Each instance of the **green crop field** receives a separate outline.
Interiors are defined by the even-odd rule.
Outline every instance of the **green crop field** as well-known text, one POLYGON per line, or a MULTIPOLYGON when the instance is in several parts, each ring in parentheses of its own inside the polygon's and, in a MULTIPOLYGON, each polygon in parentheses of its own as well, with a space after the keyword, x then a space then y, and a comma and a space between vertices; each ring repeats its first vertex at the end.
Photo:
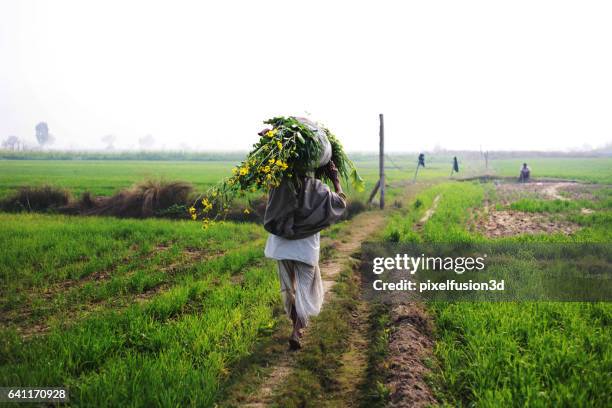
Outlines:
POLYGON ((612 184, 612 164, 610 158, 531 158, 527 159, 503 159, 491 161, 492 167, 496 173, 506 176, 518 176, 522 163, 527 162, 532 170, 532 177, 546 177, 572 179, 596 183, 603 183, 612 184))
POLYGON ((179 180, 191 182, 199 189, 204 189, 224 177, 231 175, 231 168, 236 164, 232 162, 139 161, 100 160, 96 161, 68 160, 29 160, 7 161, 0 161, 0 196, 20 186, 49 184, 66 188, 77 195, 85 191, 89 191, 97 195, 110 195, 121 189, 143 180, 163 178, 169 180, 179 180))
MULTIPOLYGON (((160 179, 170 181, 179 180, 192 183, 196 191, 201 192, 223 178, 231 175, 231 170, 239 161, 164 161, 142 160, 70 160, 62 159, 46 160, 0 160, 0 198, 23 186, 38 186, 46 184, 67 189, 76 196, 88 191, 95 195, 109 196, 136 183, 151 179, 160 179)), ((404 183, 412 179, 415 170, 416 158, 409 156, 401 155, 387 160, 386 169, 387 183, 404 183)), ((371 155, 361 155, 354 161, 366 184, 366 191, 359 193, 347 188, 352 197, 365 199, 378 178, 379 169, 377 157, 371 155)), ((450 172, 451 158, 439 158, 427 162, 427 167, 419 170, 418 180, 422 181, 447 178, 450 172)), ((478 161, 468 161, 462 164, 462 176, 472 176, 478 174, 481 169, 482 163, 478 161)), ((389 191, 392 199, 395 190, 389 191)))
MULTIPOLYGON (((64 386, 70 389, 71 406, 221 406, 230 387, 247 388, 252 379, 241 380, 241 371, 254 365, 268 366, 257 358, 261 345, 274 340, 284 324, 275 264, 263 256, 266 233, 257 223, 220 222, 205 230, 196 222, 155 219, 125 219, 48 214, 0 213, 0 386, 64 386)), ((610 406, 612 402, 612 305, 608 303, 516 302, 501 303, 467 302, 426 304, 434 323, 430 386, 439 402, 454 406, 610 406)), ((446 157, 433 157, 419 173, 417 185, 412 184, 416 157, 399 155, 386 162, 389 209, 385 210, 381 239, 396 242, 488 242, 492 240, 477 225, 485 210, 517 212, 573 226, 572 233, 546 232, 510 235, 499 239, 511 242, 610 243, 612 239, 612 186, 612 159, 529 158, 534 177, 553 177, 585 181, 577 190, 559 190, 560 198, 538 196, 522 191, 502 192, 494 182, 449 180, 451 161, 446 157), (432 215, 425 223, 419 220, 433 207, 432 215)), ((110 195, 139 181, 151 178, 188 181, 199 191, 232 173, 233 161, 1 160, 0 165, 0 198, 21 186, 50 185, 66 188, 76 195, 89 191, 97 195, 110 195)), ((346 321, 358 311, 347 301, 331 308, 326 337, 312 339, 317 360, 307 350, 297 363, 325 379, 334 378, 351 359, 342 354, 352 341, 346 321), (335 365, 325 360, 325 349, 344 363, 335 365), (331 334, 342 333, 341 341, 331 334)), ((355 162, 368 186, 362 194, 349 190, 349 197, 365 201, 378 176, 377 158, 363 154, 355 162)), ((322 258, 333 255, 351 227, 350 219, 323 232, 322 258)), ((490 169, 500 176, 517 176, 522 159, 491 160, 490 169)), ((464 161, 456 178, 478 176, 485 172, 481 160, 464 161)), ((350 286, 346 270, 338 278, 343 285, 336 295, 357 297, 358 286, 350 286)), ((373 389, 383 403, 391 390, 374 380, 358 389, 373 389)), ((385 331, 369 341, 382 351, 390 335, 385 331)), ((312 378, 300 377, 287 384, 299 383, 302 391, 313 384, 312 378)), ((311 395, 320 395, 325 386, 315 384, 311 395)))
MULTIPOLYGON (((602 390, 612 390, 612 304, 606 303, 513 302, 503 303, 465 302, 449 303, 437 302, 429 305, 437 328, 435 352, 439 366, 434 373, 434 380, 441 400, 455 406, 605 406, 611 403, 610 393, 602 390)), ((483 197, 495 189, 491 183, 483 184, 475 182, 440 184, 430 188, 416 198, 422 205, 407 214, 398 214, 388 223, 385 235, 387 240, 403 242, 471 242, 487 240, 482 234, 469 230, 470 211, 482 207, 483 197), (436 211, 419 233, 412 228, 436 196, 440 197, 436 211)), ((563 234, 520 235, 506 238, 508 242, 519 242, 527 239, 531 242, 573 242, 610 243, 612 239, 612 187, 597 190, 594 200, 545 200, 523 199, 508 206, 516 210, 566 215, 570 219, 584 227, 570 237, 563 234), (597 210, 585 216, 580 210, 584 207, 597 210)), ((591 181, 599 178, 600 166, 583 169, 575 176, 591 181)))

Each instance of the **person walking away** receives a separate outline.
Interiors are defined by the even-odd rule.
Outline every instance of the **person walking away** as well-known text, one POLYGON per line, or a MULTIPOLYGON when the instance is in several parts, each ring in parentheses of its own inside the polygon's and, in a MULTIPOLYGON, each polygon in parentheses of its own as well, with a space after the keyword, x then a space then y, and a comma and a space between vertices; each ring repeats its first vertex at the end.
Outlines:
POLYGON ((293 329, 289 342, 290 349, 295 350, 301 348, 300 340, 310 317, 318 315, 323 302, 324 290, 318 263, 320 254, 320 231, 341 219, 346 207, 346 197, 342 190, 337 169, 331 158, 331 149, 326 149, 319 163, 331 180, 335 191, 331 191, 329 187, 320 180, 315 178, 313 172, 296 176, 296 180, 283 179, 278 187, 271 189, 264 217, 264 228, 270 233, 265 248, 265 256, 277 261, 283 303, 285 311, 292 321, 293 329))

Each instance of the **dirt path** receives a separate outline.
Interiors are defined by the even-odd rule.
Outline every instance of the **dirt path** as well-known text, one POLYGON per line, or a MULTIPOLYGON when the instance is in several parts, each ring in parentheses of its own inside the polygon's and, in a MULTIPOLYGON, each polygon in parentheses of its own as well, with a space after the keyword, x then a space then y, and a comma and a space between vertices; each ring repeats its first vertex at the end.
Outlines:
POLYGON ((542 193, 550 198, 554 199, 563 200, 567 200, 567 198, 559 194, 559 191, 558 193, 559 188, 575 184, 573 183, 561 182, 559 183, 552 183, 547 186, 543 189, 542 188, 542 193))
POLYGON ((431 207, 427 210, 423 216, 419 221, 420 224, 423 224, 427 222, 435 212, 439 203, 441 196, 439 193, 434 199, 431 207))
POLYGON ((320 267, 327 300, 329 291, 334 285, 336 277, 344 265, 347 258, 358 251, 363 241, 381 228, 384 221, 383 215, 379 210, 362 213, 351 220, 349 224, 344 229, 348 234, 341 239, 335 242, 334 248, 336 249, 334 256, 322 263, 320 267))
MULTIPOLYGON (((378 211, 369 211, 360 214, 352 219, 343 229, 346 233, 339 239, 333 242, 335 250, 331 258, 320 264, 325 291, 325 303, 329 301, 332 294, 331 290, 339 273, 349 261, 351 256, 359 250, 362 242, 367 238, 379 231, 384 222, 383 213, 378 211)), ((248 397, 247 402, 244 406, 255 408, 269 406, 272 402, 273 395, 277 388, 292 372, 295 353, 289 352, 287 348, 279 357, 262 384, 254 394, 248 397)), ((355 326, 356 341, 352 342, 351 348, 344 358, 351 364, 345 364, 342 370, 348 370, 343 377, 347 379, 342 385, 344 395, 356 394, 355 386, 359 383, 358 379, 362 378, 367 364, 364 350, 367 345, 367 341, 365 337, 365 325, 360 322, 355 326)), ((366 313, 358 313, 352 318, 361 320, 361 316, 366 313)), ((305 342, 307 342, 309 334, 308 329, 305 334, 305 342)))

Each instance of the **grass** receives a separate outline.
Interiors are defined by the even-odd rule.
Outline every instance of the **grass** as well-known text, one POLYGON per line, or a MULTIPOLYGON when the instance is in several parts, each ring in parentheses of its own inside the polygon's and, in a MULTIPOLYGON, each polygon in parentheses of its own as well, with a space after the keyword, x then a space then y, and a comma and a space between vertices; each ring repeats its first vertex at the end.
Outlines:
POLYGON ((592 205, 592 202, 585 202, 583 206, 579 202, 567 200, 558 200, 560 199, 552 200, 528 199, 522 199, 512 203, 511 202, 510 209, 518 211, 536 213, 544 212, 551 213, 555 213, 566 212, 572 210, 579 210, 584 207, 589 209, 592 205))
MULTIPOLYGON (((608 303, 557 303, 549 302, 493 303, 471 302, 445 303, 438 302, 429 304, 437 325, 435 354, 440 364, 433 377, 439 400, 453 406, 610 406, 612 399, 606 390, 612 389, 612 353, 611 338, 612 306, 608 303)), ((472 209, 481 205, 484 192, 491 187, 487 185, 459 183, 438 185, 424 192, 417 199, 422 205, 412 205, 407 213, 394 218, 385 231, 386 240, 405 242, 462 242, 482 241, 483 237, 468 231, 466 227, 472 209), (430 205, 437 194, 441 196, 437 210, 419 232, 413 225, 430 205)), ((509 238, 507 241, 610 242, 610 210, 597 203, 601 211, 586 216, 574 212, 585 203, 555 201, 522 200, 512 205, 518 210, 546 211, 558 213, 568 213, 585 227, 573 236, 530 236, 509 238)))
MULTIPOLYGON (((231 175, 231 168, 237 164, 240 160, 202 161, 164 161, 142 160, 0 160, 0 197, 6 196, 8 192, 13 191, 22 186, 34 186, 47 184, 68 189, 77 196, 88 190, 95 195, 103 195, 108 196, 135 183, 150 179, 182 180, 194 184, 196 191, 202 191, 223 178, 231 175)), ((395 183, 402 182, 413 176, 416 161, 404 156, 394 157, 394 164, 388 161, 386 171, 387 183, 395 183)), ((355 164, 366 182, 366 191, 357 195, 361 198, 366 197, 378 179, 378 160, 372 157, 358 155, 355 159, 355 164)), ((427 167, 419 171, 418 181, 434 180, 448 177, 451 163, 444 159, 429 161, 427 167)), ((467 162, 462 174, 472 174, 478 170, 478 163, 467 162)), ((389 200, 394 197, 392 191, 389 200)), ((356 194, 348 188, 349 193, 356 194)))
MULTIPOLYGON (((270 340, 270 333, 288 328, 279 308, 278 283, 274 263, 263 259, 264 230, 255 224, 221 223, 203 232, 197 222, 71 217, 53 215, 0 213, 0 322, 0 386, 67 386, 74 406, 211 406, 225 395, 232 378, 243 378, 242 371, 259 346, 270 340)), ((430 303, 437 326, 435 354, 439 364, 433 379, 440 401, 455 406, 609 406, 612 383, 612 305, 604 303, 463 303, 430 303)), ((106 196, 148 177, 191 181, 199 191, 229 173, 233 161, 207 162, 21 160, 0 162, 0 198, 21 185, 49 184, 67 188, 77 195, 87 191, 106 196)), ((447 182, 451 162, 442 158, 427 161, 428 167, 419 171, 417 187, 437 183, 391 214, 384 232, 385 239, 398 242, 455 242, 485 240, 465 227, 492 188, 491 184, 447 182), (440 196, 434 215, 424 225, 415 225, 440 196)), ((339 359, 350 347, 350 318, 360 289, 351 272, 345 269, 335 287, 336 297, 313 322, 314 341, 297 358, 295 373, 275 401, 283 406, 315 405, 339 390, 333 376, 340 370, 339 359)), ((518 236, 508 240, 544 242, 612 242, 611 188, 598 189, 593 200, 520 200, 509 205, 516 210, 556 214, 584 227, 572 236, 518 236), (581 208, 594 209, 594 214, 580 213, 581 208)), ((388 392, 383 385, 388 313, 373 310, 364 404, 383 404, 388 392)), ((553 176, 611 183, 609 159, 530 159, 534 177, 553 176)), ((401 199, 412 178, 416 157, 393 157, 398 168, 387 169, 388 203, 401 199)), ((378 175, 377 162, 370 157, 358 157, 356 164, 371 189, 378 175)), ((501 174, 514 176, 523 160, 492 160, 492 165, 501 174)), ((342 224, 325 231, 325 242, 342 238, 342 224)), ((480 163, 461 163, 462 175, 478 173, 480 163)), ((354 197, 367 198, 368 192, 348 192, 354 197)))
MULTIPOLYGON (((203 231, 197 222, 157 220, 128 220, 33 214, 0 214, 0 220, 5 228, 0 233, 0 242, 9 250, 2 255, 2 328, 0 332, 0 385, 7 386, 45 384, 69 387, 72 404, 87 406, 210 406, 222 396, 237 370, 242 370, 257 348, 274 331, 286 328, 284 313, 280 313, 278 280, 274 263, 263 258, 265 231, 256 224, 219 223, 203 231)), ((324 243, 340 233, 342 222, 324 233, 324 243)))
POLYGON ((478 183, 443 183, 434 186, 419 194, 415 199, 405 210, 393 215, 384 232, 384 237, 387 241, 408 243, 413 242, 443 242, 447 243, 472 239, 463 226, 467 219, 468 215, 462 208, 468 208, 478 205, 482 200, 484 193, 483 187, 478 183), (440 197, 433 218, 446 221, 444 222, 426 222, 422 227, 422 231, 418 231, 414 224, 419 223, 427 210, 432 207, 436 197, 440 197))
POLYGON ((522 163, 527 162, 531 169, 531 176, 536 178, 545 177, 579 180, 588 182, 612 184, 612 158, 531 158, 527 159, 498 159, 490 161, 492 167, 498 175, 518 177, 522 163))
POLYGON ((323 400, 330 401, 333 397, 333 393, 338 391, 339 381, 337 374, 340 369, 342 355, 347 352, 350 343, 351 323, 348 317, 356 307, 359 290, 359 284, 356 280, 351 266, 344 268, 340 274, 333 289, 335 297, 321 312, 317 317, 312 319, 310 331, 313 335, 307 339, 304 348, 297 356, 294 370, 275 397, 275 405, 283 407, 292 408, 321 406, 323 400))
POLYGON ((434 312, 439 335, 435 352, 442 366, 436 380, 442 390, 442 399, 454 406, 609 406, 612 399, 607 391, 612 385, 612 350, 610 345, 612 310, 609 304, 565 303, 462 303, 452 304, 435 304, 430 307, 434 312))
POLYGON ((13 160, 9 161, 0 161, 0 197, 21 186, 49 184, 66 188, 78 196, 87 190, 96 195, 111 195, 121 189, 143 180, 152 179, 180 180, 192 183, 200 191, 212 185, 222 178, 231 175, 231 169, 236 163, 229 161, 205 162, 173 161, 147 161, 111 160, 90 161, 82 160, 13 160))
POLYGON ((578 212, 584 208, 595 210, 608 210, 612 209, 612 199, 605 193, 610 193, 612 189, 602 189, 593 199, 589 200, 584 199, 572 200, 568 199, 564 200, 557 199, 553 200, 534 199, 522 198, 510 204, 511 209, 524 212, 539 213, 551 213, 578 212))
POLYGON ((219 223, 204 232, 196 222, 144 221, 23 214, 16 215, 0 214, 3 227, 0 238, 5 251, 2 256, 2 293, 3 327, 0 331, 0 384, 7 386, 44 384, 68 387, 73 404, 89 406, 210 405, 217 397, 233 366, 254 347, 262 332, 277 324, 273 309, 278 302, 278 284, 273 264, 263 259, 263 230, 254 224, 219 223), (49 326, 44 333, 26 337, 20 334, 19 327, 30 327, 49 326))
POLYGON ((89 406, 152 406, 210 406, 216 397, 223 379, 229 375, 232 364, 249 353, 261 331, 274 324, 271 305, 277 301, 278 289, 275 275, 268 264, 245 268, 240 284, 233 283, 230 271, 183 282, 148 303, 134 305, 122 311, 111 310, 98 314, 68 329, 56 329, 44 337, 24 342, 17 337, 4 334, 0 373, 0 383, 13 386, 37 384, 61 385, 69 387, 73 404, 89 406))
POLYGON ((0 242, 5 248, 0 269, 3 294, 31 289, 45 290, 57 282, 84 279, 99 271, 107 271, 109 275, 117 276, 121 270, 129 270, 136 266, 143 268, 149 262, 155 267, 163 267, 192 254, 202 257, 228 252, 243 247, 245 243, 259 239, 263 236, 261 228, 250 224, 221 223, 203 231, 196 222, 149 220, 144 221, 40 215, 36 214, 0 214, 0 221, 3 225, 0 242))

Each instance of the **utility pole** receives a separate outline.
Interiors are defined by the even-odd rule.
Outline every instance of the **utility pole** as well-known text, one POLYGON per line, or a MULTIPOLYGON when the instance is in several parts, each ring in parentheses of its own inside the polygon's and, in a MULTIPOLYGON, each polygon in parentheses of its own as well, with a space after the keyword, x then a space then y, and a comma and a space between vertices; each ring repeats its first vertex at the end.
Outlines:
POLYGON ((384 162, 384 127, 383 114, 379 114, 380 127, 379 128, 379 179, 376 183, 370 195, 368 201, 369 205, 380 190, 380 209, 384 209, 385 201, 385 185, 384 162))
POLYGON ((384 209, 385 201, 385 185, 384 162, 384 124, 383 115, 382 112, 379 116, 380 125, 379 132, 379 178, 380 200, 380 209, 384 209))

